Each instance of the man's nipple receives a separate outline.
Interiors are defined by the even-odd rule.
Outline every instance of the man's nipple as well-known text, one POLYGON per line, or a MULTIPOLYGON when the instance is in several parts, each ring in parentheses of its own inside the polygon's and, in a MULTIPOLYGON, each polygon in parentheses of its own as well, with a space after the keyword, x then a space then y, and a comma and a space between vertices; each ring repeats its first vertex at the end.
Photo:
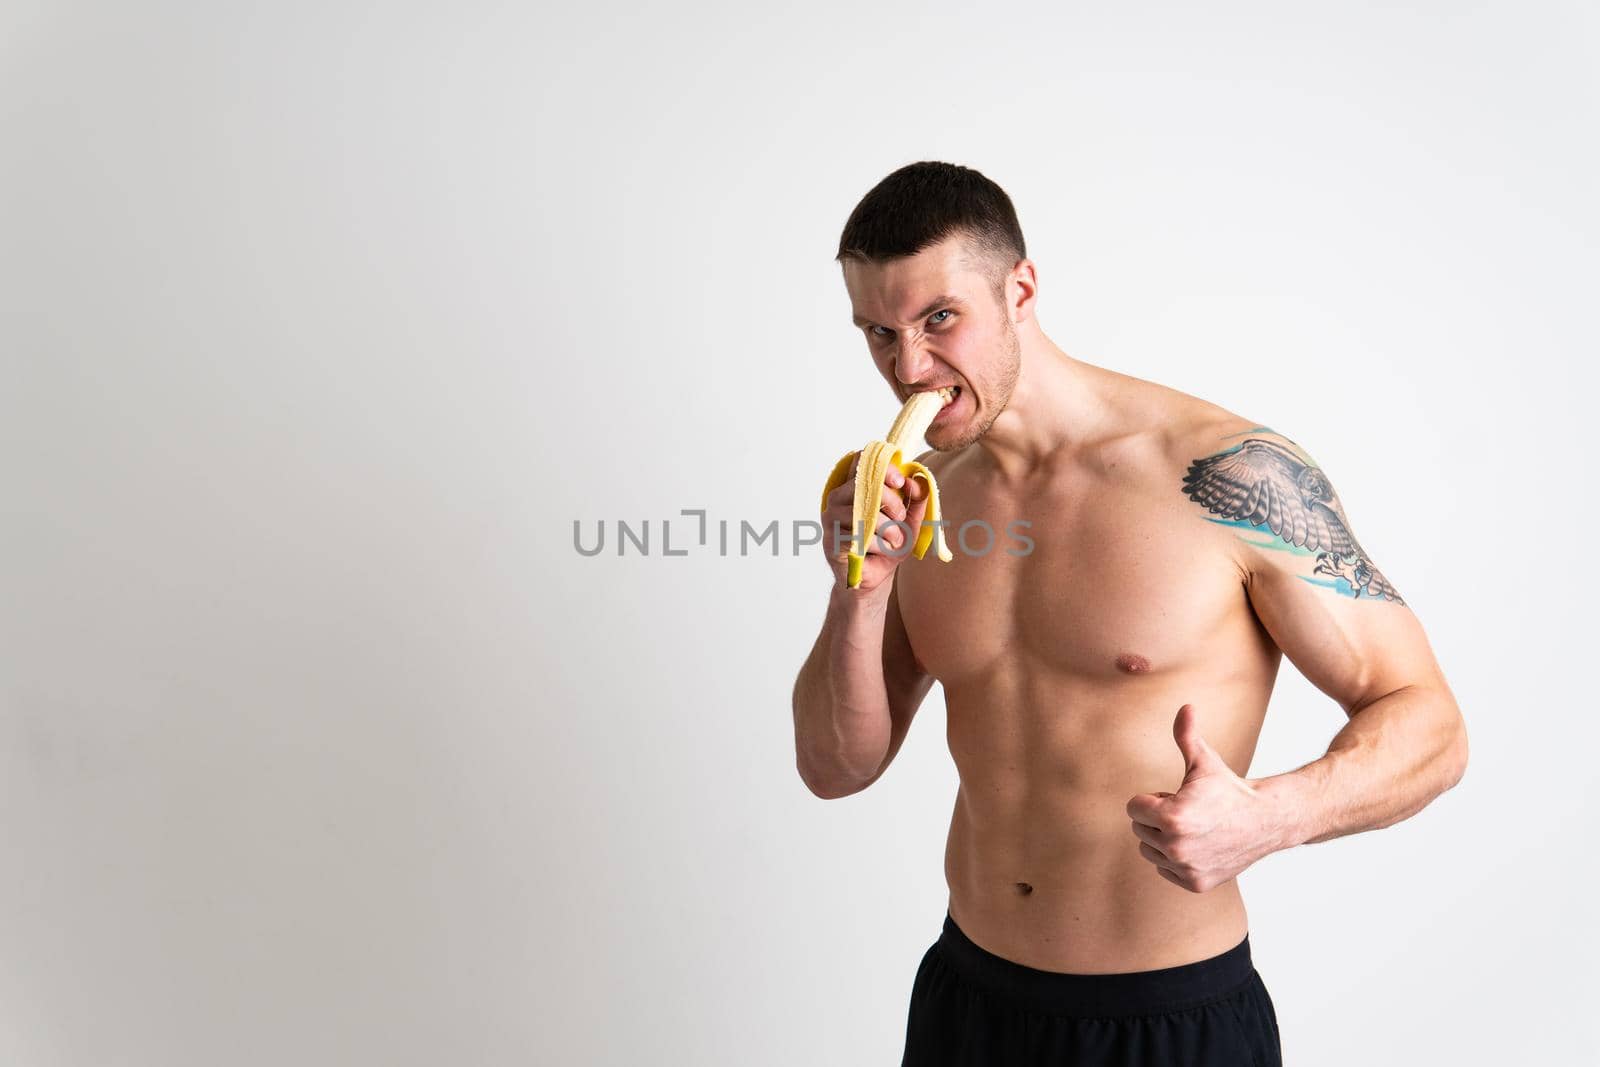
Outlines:
POLYGON ((1125 673, 1134 674, 1150 672, 1151 667, 1150 661, 1145 657, 1136 653, 1123 653, 1116 657, 1116 666, 1125 673))

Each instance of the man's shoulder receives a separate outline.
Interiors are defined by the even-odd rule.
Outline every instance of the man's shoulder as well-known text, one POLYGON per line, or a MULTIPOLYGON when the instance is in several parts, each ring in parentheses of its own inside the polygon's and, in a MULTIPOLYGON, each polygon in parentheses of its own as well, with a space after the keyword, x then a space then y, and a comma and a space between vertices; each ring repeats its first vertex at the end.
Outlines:
POLYGON ((1250 431, 1259 424, 1211 401, 1164 384, 1113 372, 1119 387, 1118 400, 1122 410, 1115 433, 1100 444, 1107 459, 1164 479, 1175 469, 1181 471, 1197 457, 1219 449, 1214 447, 1231 434, 1250 431))
POLYGON ((1279 430, 1257 418, 1239 414, 1217 403, 1156 382, 1132 378, 1139 416, 1133 424, 1143 432, 1130 435, 1129 439, 1143 441, 1146 456, 1164 470, 1186 470, 1195 460, 1234 448, 1249 438, 1260 437, 1288 447, 1310 461, 1303 449, 1279 430))
POLYGON ((1258 420, 1219 410, 1193 419, 1172 439, 1172 461, 1187 473, 1196 462, 1237 450, 1252 442, 1264 442, 1272 448, 1292 455, 1305 465, 1316 465, 1305 449, 1281 430, 1258 420))
MULTIPOLYGON (((1279 457, 1290 466, 1316 467, 1315 462, 1303 447, 1278 428, 1258 418, 1237 413, 1214 402, 1151 382, 1139 390, 1140 416, 1130 424, 1137 429, 1105 448, 1103 466, 1117 470, 1116 483, 1170 500, 1174 506, 1186 498, 1195 505, 1215 503, 1196 494, 1193 479, 1223 463, 1227 470, 1255 470, 1255 463, 1225 465, 1228 454, 1247 450, 1252 461, 1265 457, 1279 457)), ((1199 514, 1205 517, 1208 507, 1198 507, 1199 514)))

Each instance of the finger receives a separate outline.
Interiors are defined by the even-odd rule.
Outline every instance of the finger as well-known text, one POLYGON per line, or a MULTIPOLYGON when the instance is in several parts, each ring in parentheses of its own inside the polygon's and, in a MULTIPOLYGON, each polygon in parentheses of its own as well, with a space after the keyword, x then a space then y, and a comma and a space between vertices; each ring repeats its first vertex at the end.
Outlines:
POLYGON ((921 498, 908 501, 905 519, 913 528, 919 528, 926 514, 928 505, 928 499, 925 495, 921 498))
POLYGON ((891 464, 885 469, 884 486, 881 496, 880 509, 898 519, 904 519, 906 511, 906 501, 905 496, 907 477, 895 465, 891 464))
POLYGON ((1133 821, 1162 830, 1168 829, 1166 806, 1167 800, 1172 794, 1146 794, 1138 794, 1128 802, 1125 809, 1127 814, 1133 821))
POLYGON ((828 511, 841 510, 847 514, 853 511, 853 507, 855 491, 853 478, 849 478, 836 487, 828 496, 826 502, 828 511))
POLYGON ((1170 882, 1187 891, 1193 892, 1197 891, 1185 883, 1183 879, 1172 871, 1164 867, 1157 867, 1158 874, 1170 882))
POLYGON ((906 543, 907 533, 905 527, 896 520, 885 517, 880 517, 870 551, 882 552, 885 545, 899 556, 901 547, 906 543))
POLYGON ((836 558, 843 559, 849 550, 853 534, 853 514, 848 505, 841 506, 835 503, 824 515, 823 522, 827 538, 826 546, 828 553, 836 558))
MULTIPOLYGON (((842 506, 824 516, 825 527, 831 522, 833 540, 828 543, 832 559, 846 560, 849 553, 858 549, 857 538, 860 532, 854 518, 853 508, 842 506)), ((883 553, 885 543, 891 548, 897 549, 905 542, 907 531, 900 523, 905 521, 880 510, 863 554, 883 553)))
MULTIPOLYGON (((847 482, 837 487, 828 495, 822 517, 823 523, 826 529, 832 524, 841 526, 854 532, 855 500, 854 482, 847 482)), ((901 499, 895 491, 885 488, 880 506, 880 514, 891 506, 903 506, 901 499)))
POLYGON ((1147 843, 1141 842, 1139 846, 1140 855, 1154 864, 1163 869, 1172 862, 1164 854, 1147 843))
POLYGON ((1172 839, 1160 829, 1134 820, 1131 824, 1132 831, 1136 837, 1154 847, 1159 851, 1164 851, 1165 843, 1172 839))
MULTIPOLYGON (((898 510, 890 513, 899 518, 903 518, 907 504, 905 497, 905 477, 892 466, 886 470, 884 487, 881 494, 880 509, 887 511, 892 507, 898 510)), ((841 508, 846 512, 853 513, 855 496, 855 481, 853 473, 827 496, 827 510, 841 508)))
POLYGON ((1185 782, 1214 773, 1233 773, 1226 763, 1205 738, 1198 723, 1198 714, 1193 704, 1185 703, 1179 709, 1173 723, 1173 736, 1184 758, 1186 767, 1185 782))
POLYGON ((904 519, 907 511, 907 505, 901 490, 885 487, 882 492, 880 507, 881 511, 893 518, 904 519))

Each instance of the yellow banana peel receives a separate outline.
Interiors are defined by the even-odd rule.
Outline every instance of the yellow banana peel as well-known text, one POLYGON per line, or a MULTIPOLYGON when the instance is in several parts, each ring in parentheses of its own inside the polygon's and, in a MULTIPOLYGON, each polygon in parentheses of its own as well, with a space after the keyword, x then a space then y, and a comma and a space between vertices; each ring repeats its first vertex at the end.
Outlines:
POLYGON ((920 478, 928 490, 926 509, 911 552, 921 560, 930 545, 936 546, 937 557, 945 563, 954 560, 937 523, 940 517, 938 488, 933 473, 923 464, 904 458, 904 452, 920 440, 939 411, 953 396, 952 389, 915 393, 904 405, 885 438, 869 442, 864 448, 845 454, 833 468, 822 495, 822 509, 826 510, 828 496, 848 479, 851 462, 859 452, 861 456, 855 479, 851 547, 848 557, 847 584, 851 589, 859 586, 867 546, 875 536, 885 476, 890 465, 895 466, 907 479, 920 478))

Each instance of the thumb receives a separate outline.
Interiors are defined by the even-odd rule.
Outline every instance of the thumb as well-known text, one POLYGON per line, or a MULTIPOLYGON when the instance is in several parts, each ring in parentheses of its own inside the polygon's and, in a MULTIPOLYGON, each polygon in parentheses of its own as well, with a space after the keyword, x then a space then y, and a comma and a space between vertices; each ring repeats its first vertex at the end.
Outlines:
POLYGON ((925 505, 928 497, 928 491, 923 479, 915 473, 906 478, 906 483, 904 493, 908 503, 920 503, 925 505))
POLYGON ((913 528, 913 537, 919 529, 926 512, 929 499, 929 491, 921 478, 915 474, 906 478, 904 493, 906 504, 906 522, 913 528))
POLYGON ((1174 722, 1174 737, 1185 760, 1186 770, 1184 782, 1213 773, 1225 772, 1231 774, 1231 769, 1202 736, 1199 727, 1198 718, 1192 704, 1184 704, 1179 710, 1174 722))

